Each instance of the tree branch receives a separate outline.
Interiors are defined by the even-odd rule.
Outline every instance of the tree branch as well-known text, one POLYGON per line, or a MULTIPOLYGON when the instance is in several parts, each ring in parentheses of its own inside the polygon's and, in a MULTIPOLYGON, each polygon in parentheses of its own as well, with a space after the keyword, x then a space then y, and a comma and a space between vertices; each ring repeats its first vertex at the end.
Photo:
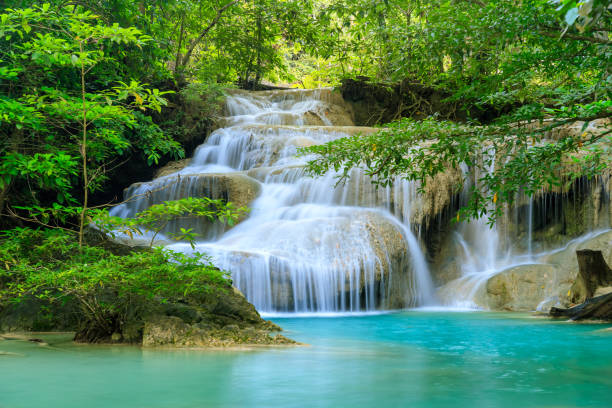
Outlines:
POLYGON ((560 35, 560 32, 540 31, 538 32, 542 35, 551 38, 561 39, 562 38, 566 38, 579 41, 583 41, 600 44, 607 45, 611 45, 612 41, 607 40, 603 38, 595 37, 591 37, 582 35, 572 34, 567 33, 560 35))
POLYGON ((204 29, 197 38, 192 41, 187 51, 183 57, 180 64, 183 68, 188 63, 195 48, 204 38, 213 27, 218 23, 224 12, 232 6, 241 0, 232 0, 217 10, 217 14, 214 18, 204 29))

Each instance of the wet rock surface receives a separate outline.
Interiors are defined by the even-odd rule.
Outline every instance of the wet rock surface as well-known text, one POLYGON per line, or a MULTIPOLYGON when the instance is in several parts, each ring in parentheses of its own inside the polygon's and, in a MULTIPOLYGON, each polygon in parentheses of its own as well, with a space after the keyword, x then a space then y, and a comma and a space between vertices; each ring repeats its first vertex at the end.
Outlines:
POLYGON ((608 262, 612 261, 612 232, 604 232, 584 241, 568 245, 565 249, 542 257, 538 260, 543 264, 531 264, 517 266, 504 271, 492 277, 487 281, 483 291, 476 299, 477 303, 483 307, 495 310, 528 311, 541 310, 546 311, 551 307, 566 307, 584 301, 586 296, 579 292, 575 283, 579 278, 579 266, 576 251, 592 250, 601 251, 602 257, 608 262))
POLYGON ((168 163, 159 169, 155 173, 154 178, 158 178, 170 175, 179 171, 185 168, 189 163, 191 159, 181 159, 183 160, 172 161, 168 163))
POLYGON ((602 251, 586 250, 578 250, 576 253, 579 266, 579 272, 576 280, 571 289, 572 293, 572 300, 583 302, 580 304, 566 309, 553 307, 550 310, 549 314, 554 317, 567 317, 573 320, 593 319, 612 320, 612 295, 610 285, 612 282, 612 271, 602 256, 602 251))
MULTIPOLYGON (((99 343, 120 343, 141 344, 145 346, 199 347, 226 347, 242 345, 268 345, 297 344, 279 333, 282 329, 273 323, 262 319, 255 309, 237 289, 230 289, 224 290, 212 290, 186 302, 150 302, 144 311, 135 311, 119 330, 106 338, 95 340, 99 343)), ((37 338, 23 333, 43 331, 50 332, 76 331, 75 341, 87 342, 86 338, 89 333, 78 318, 78 307, 70 302, 63 305, 40 304, 33 301, 21 303, 17 306, 0 310, 0 332, 4 332, 10 338, 17 336, 27 341, 38 342, 37 338), (51 313, 55 316, 52 320, 44 318, 51 313)))

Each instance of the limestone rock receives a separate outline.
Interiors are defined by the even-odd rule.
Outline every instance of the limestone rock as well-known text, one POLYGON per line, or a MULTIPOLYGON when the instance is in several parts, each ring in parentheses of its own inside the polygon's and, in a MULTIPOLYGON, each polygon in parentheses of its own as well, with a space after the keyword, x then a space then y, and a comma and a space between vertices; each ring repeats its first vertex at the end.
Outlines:
POLYGON ((273 333, 281 330, 278 326, 261 318, 255 309, 238 290, 234 289, 228 292, 222 292, 202 294, 199 306, 177 305, 171 305, 164 308, 166 315, 153 315, 145 320, 142 335, 142 346, 208 347, 224 347, 240 345, 269 344, 296 344, 295 342, 279 334, 273 333))
POLYGON ((602 233, 593 233, 580 240, 575 240, 562 250, 544 256, 538 260, 541 264, 522 265, 507 269, 488 279, 484 287, 477 296, 475 300, 479 306, 496 310, 533 311, 537 309, 545 311, 552 306, 561 307, 568 306, 573 302, 572 286, 576 280, 579 268, 576 256, 576 250, 586 249, 601 250, 604 258, 609 264, 612 260, 612 230, 602 233))
POLYGON ((250 249, 214 255, 225 268, 231 270, 234 283, 244 291, 246 295, 258 308, 290 311, 304 307, 324 309, 325 302, 343 303, 344 307, 368 302, 368 307, 399 308, 414 304, 414 278, 409 251, 403 227, 383 212, 338 207, 320 208, 307 207, 303 210, 310 212, 311 216, 296 216, 296 220, 290 223, 281 220, 268 222, 243 234, 236 233, 225 241, 225 245, 250 249), (323 290, 326 282, 334 282, 323 290))
POLYGON ((603 258, 601 251, 596 251, 588 249, 582 249, 576 251, 577 260, 579 265, 578 275, 571 289, 572 295, 571 300, 575 303, 581 303, 590 298, 592 298, 600 287, 606 287, 612 284, 612 271, 608 266, 603 258))
POLYGON ((567 292, 572 283, 571 278, 557 269, 554 265, 538 264, 532 264, 513 267, 498 274, 488 280, 485 287, 486 295, 480 304, 488 309, 497 310, 526 311, 534 311, 544 302, 563 291, 567 292))
POLYGON ((143 346, 148 347, 170 346, 175 347, 228 347, 242 345, 290 345, 298 343, 279 334, 270 335, 270 329, 249 327, 241 328, 236 325, 231 325, 221 328, 210 328, 205 325, 199 324, 191 325, 174 316, 156 316, 145 322, 143 336, 143 346))
MULTIPOLYGON (((261 183, 241 172, 234 173, 218 173, 170 176, 158 179, 148 184, 139 183, 131 186, 126 193, 126 197, 135 197, 130 208, 130 212, 122 215, 132 217, 137 213, 162 202, 176 200, 188 197, 205 197, 232 202, 237 207, 248 207, 259 194, 261 187, 261 183)), ((171 222, 162 230, 162 234, 173 233, 178 233, 180 228, 191 229, 204 239, 213 239, 231 227, 216 221, 212 222, 207 217, 184 217, 178 220, 171 222)), ((136 239, 129 239, 134 244, 142 244, 136 239)), ((155 244, 166 243, 160 238, 155 244)), ((248 214, 244 214, 238 222, 242 221, 248 214)))
POLYGON ((181 159, 183 160, 172 161, 168 163, 164 166, 159 169, 155 172, 154 178, 158 178, 167 176, 177 172, 183 169, 189 165, 191 159, 181 159))

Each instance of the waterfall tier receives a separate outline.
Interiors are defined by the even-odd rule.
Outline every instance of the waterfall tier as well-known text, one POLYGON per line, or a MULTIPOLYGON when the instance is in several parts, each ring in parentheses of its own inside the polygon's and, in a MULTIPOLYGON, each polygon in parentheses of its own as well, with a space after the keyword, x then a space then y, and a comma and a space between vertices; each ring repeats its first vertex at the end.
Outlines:
MULTIPOLYGON (((156 203, 190 196, 220 198, 251 207, 250 215, 231 229, 202 220, 182 220, 167 226, 166 234, 188 225, 201 235, 195 250, 210 254, 217 266, 230 272, 235 285, 261 312, 355 312, 416 306, 432 301, 433 289, 424 255, 417 239, 411 230, 411 218, 423 219, 433 211, 439 211, 451 202, 453 177, 448 179, 442 193, 432 191, 425 200, 416 200, 416 186, 403 180, 393 187, 376 189, 368 178, 356 171, 347 184, 337 186, 334 173, 315 179, 305 176, 304 165, 308 157, 296 157, 297 148, 323 143, 343 137, 369 133, 375 129, 353 126, 350 109, 335 92, 323 89, 255 92, 234 92, 228 96, 223 127, 215 131, 196 151, 191 161, 150 182, 135 184, 126 190, 126 196, 138 198, 114 209, 113 215, 129 217, 156 203)), ((172 249, 187 252, 192 250, 188 244, 176 243, 168 245, 172 249)))
POLYGON ((477 178, 472 169, 449 169, 433 178, 418 195, 416 184, 398 178, 390 187, 375 187, 364 173, 353 169, 347 183, 337 185, 337 174, 332 171, 317 179, 305 175, 306 156, 296 156, 298 148, 320 144, 343 137, 369 134, 377 129, 354 126, 351 108, 336 91, 323 89, 250 92, 232 91, 227 98, 222 126, 197 148, 192 159, 170 164, 151 182, 135 184, 126 189, 126 198, 136 198, 113 209, 113 214, 129 218, 152 204, 188 197, 221 198, 252 209, 249 215, 232 228, 203 219, 194 218, 170 223, 159 237, 158 243, 180 251, 193 251, 188 244, 172 242, 166 237, 182 228, 192 228, 200 237, 195 250, 210 254, 217 266, 230 272, 234 283, 261 312, 359 312, 427 305, 437 301, 449 306, 531 310, 546 303, 568 301, 567 286, 574 273, 564 266, 569 262, 554 263, 548 255, 562 250, 570 241, 593 231, 610 229, 612 218, 610 202, 610 172, 592 180, 580 179, 568 187, 540 191, 532 197, 521 196, 492 229, 484 219, 456 224, 450 222, 477 178), (435 297, 430 270, 436 284, 440 287, 435 297))

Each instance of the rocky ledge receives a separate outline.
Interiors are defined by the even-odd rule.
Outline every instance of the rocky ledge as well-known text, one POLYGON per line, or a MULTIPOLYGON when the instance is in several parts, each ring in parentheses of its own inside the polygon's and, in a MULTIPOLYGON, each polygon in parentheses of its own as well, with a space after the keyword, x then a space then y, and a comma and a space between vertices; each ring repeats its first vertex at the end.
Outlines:
MULTIPOLYGON (((25 338, 37 337, 27 334, 33 332, 75 332, 74 341, 82 343, 123 343, 147 346, 196 347, 227 347, 251 345, 285 345, 297 343, 280 334, 281 328, 271 322, 264 320, 239 290, 233 288, 227 279, 210 279, 206 284, 198 283, 198 289, 184 293, 180 291, 164 297, 141 295, 136 286, 132 288, 128 300, 111 281, 78 292, 74 290, 68 295, 59 297, 30 295, 19 297, 0 299, 0 333, 25 334, 25 338)), ((106 254, 120 260, 145 250, 137 250, 115 243, 96 231, 90 230, 86 236, 88 244, 104 248, 106 254)), ((4 288, 10 286, 12 274, 0 275, 0 297, 4 288)), ((143 271, 153 273, 156 264, 142 264, 143 271)), ((118 264, 115 273, 119 276, 126 271, 118 264)), ((48 289, 64 292, 64 287, 48 289)))
POLYGON ((43 304, 35 300, 20 303, 0 310, 0 333, 10 334, 36 332, 44 331, 75 332, 74 341, 83 343, 136 344, 148 347, 154 346, 185 347, 227 347, 257 345, 289 345, 298 343, 278 333, 283 330, 273 323, 262 319, 255 309, 237 289, 222 291, 214 291, 198 296, 197 304, 191 299, 187 302, 183 301, 151 303, 145 311, 134 310, 130 319, 113 333, 106 336, 95 336, 78 316, 78 307, 72 304, 56 305, 43 304), (54 318, 48 319, 50 311, 54 318))
POLYGON ((576 280, 571 289, 571 291, 574 295, 573 299, 582 303, 566 309, 553 307, 550 310, 549 314, 554 317, 563 317, 575 320, 595 319, 600 320, 612 320, 612 270, 607 264, 602 254, 602 251, 586 250, 581 250, 576 253, 579 266, 579 272, 576 280))
MULTIPOLYGON (((199 347, 227 347, 249 345, 281 345, 298 344, 278 333, 283 330, 273 323, 262 319, 254 307, 235 289, 222 295, 216 294, 207 297, 205 302, 198 305, 182 303, 161 303, 143 313, 134 313, 133 318, 111 335, 103 338, 97 337, 95 343, 117 343, 140 344, 144 346, 199 347)), ((0 331, 7 333, 17 333, 41 331, 72 331, 76 332, 74 341, 84 343, 91 342, 91 333, 76 319, 68 315, 76 310, 72 305, 63 305, 65 310, 55 310, 54 314, 65 321, 56 325, 40 316, 42 310, 48 310, 48 305, 42 305, 35 302, 26 302, 0 311, 0 331)))
MULTIPOLYGON (((198 306, 177 303, 166 305, 155 314, 151 314, 140 323, 137 328, 137 339, 144 346, 204 347, 229 347, 243 345, 289 345, 298 343, 278 333, 283 330, 274 323, 262 319, 256 310, 236 288, 226 293, 219 292, 206 294, 198 306)), ((122 338, 129 337, 131 333, 122 333, 122 338)))

